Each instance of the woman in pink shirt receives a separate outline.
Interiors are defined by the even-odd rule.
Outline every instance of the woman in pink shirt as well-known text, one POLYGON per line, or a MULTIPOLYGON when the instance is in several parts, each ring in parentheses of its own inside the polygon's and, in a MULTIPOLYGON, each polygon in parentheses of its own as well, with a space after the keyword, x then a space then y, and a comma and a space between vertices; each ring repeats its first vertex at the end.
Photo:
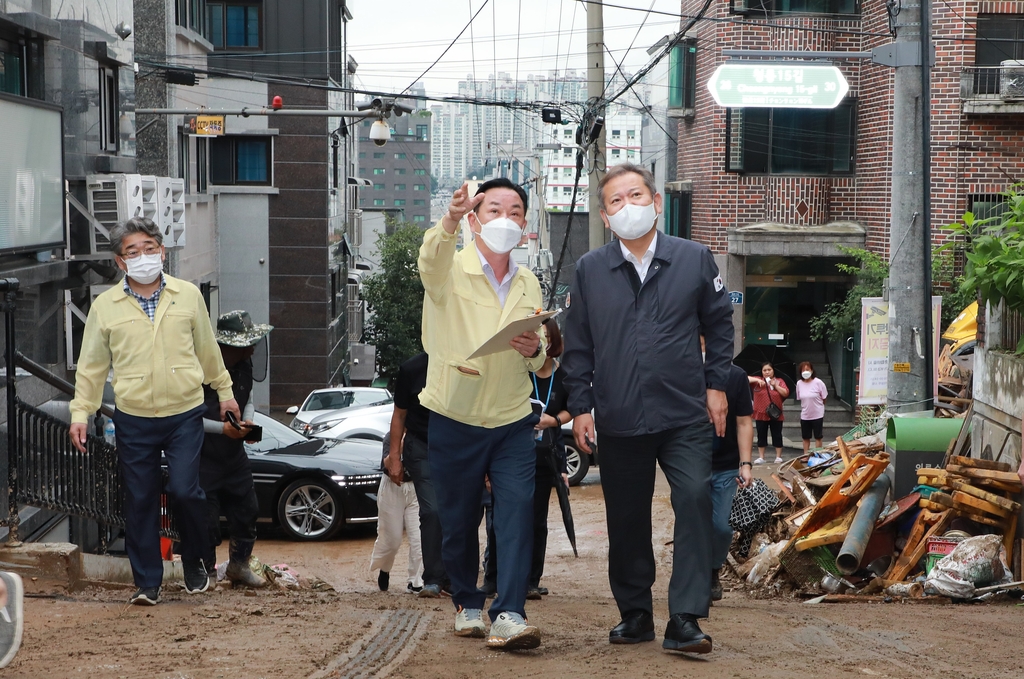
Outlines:
POLYGON ((796 398, 801 402, 801 428, 804 454, 808 452, 812 435, 816 439, 817 447, 821 449, 823 442, 823 421, 825 409, 825 402, 828 396, 826 385, 821 380, 817 378, 812 363, 805 361, 799 364, 798 369, 801 378, 796 385, 796 398))

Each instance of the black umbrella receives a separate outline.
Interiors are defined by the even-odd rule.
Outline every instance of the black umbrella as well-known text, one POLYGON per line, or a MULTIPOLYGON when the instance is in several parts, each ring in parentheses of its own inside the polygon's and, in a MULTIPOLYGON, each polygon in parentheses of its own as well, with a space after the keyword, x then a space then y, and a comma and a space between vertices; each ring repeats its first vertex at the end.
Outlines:
MULTIPOLYGON (((558 499, 564 526, 575 556, 578 558, 574 521, 572 516, 569 498, 569 490, 564 481, 560 472, 564 458, 564 449, 561 449, 560 442, 553 442, 548 445, 549 462, 553 471, 555 488, 558 499), (559 449, 563 451, 560 456, 559 449)), ((545 433, 552 430, 548 429, 545 433)))
POLYGON ((774 345, 749 344, 732 361, 749 375, 760 376, 762 366, 766 361, 773 365, 776 376, 783 379, 789 389, 790 394, 794 395, 797 378, 796 365, 785 351, 774 345))

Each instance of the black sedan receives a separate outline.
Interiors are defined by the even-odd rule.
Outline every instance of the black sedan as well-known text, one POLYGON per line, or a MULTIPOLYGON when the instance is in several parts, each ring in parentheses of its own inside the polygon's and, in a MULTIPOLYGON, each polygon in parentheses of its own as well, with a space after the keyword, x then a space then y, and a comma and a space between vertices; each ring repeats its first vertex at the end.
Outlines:
POLYGON ((382 475, 380 468, 382 455, 381 443, 357 440, 337 441, 307 438, 267 416, 257 413, 253 422, 263 427, 262 441, 245 445, 252 469, 260 511, 260 521, 272 521, 280 526, 291 539, 306 541, 327 539, 335 535, 347 524, 373 523, 377 522, 377 492, 382 475))

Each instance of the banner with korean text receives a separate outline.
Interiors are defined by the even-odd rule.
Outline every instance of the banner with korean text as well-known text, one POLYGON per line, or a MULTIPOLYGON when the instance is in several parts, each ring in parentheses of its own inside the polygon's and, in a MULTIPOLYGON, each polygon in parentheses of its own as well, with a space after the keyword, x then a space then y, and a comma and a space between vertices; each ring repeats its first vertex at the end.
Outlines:
MULTIPOLYGON (((861 348, 858 397, 856 402, 860 405, 881 405, 886 403, 888 376, 890 369, 899 370, 905 365, 909 368, 909 364, 894 364, 890 367, 888 346, 889 340, 889 303, 881 298, 862 298, 861 331, 861 348)), ((938 396, 938 386, 939 326, 941 314, 941 297, 932 296, 933 358, 933 371, 934 398, 938 396)))

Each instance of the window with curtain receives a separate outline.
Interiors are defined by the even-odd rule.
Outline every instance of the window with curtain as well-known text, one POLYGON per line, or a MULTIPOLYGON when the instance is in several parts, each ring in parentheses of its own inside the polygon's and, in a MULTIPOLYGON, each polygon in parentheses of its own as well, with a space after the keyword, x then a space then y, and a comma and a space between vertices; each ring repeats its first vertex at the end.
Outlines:
POLYGON ((271 180, 272 144, 270 137, 227 136, 210 139, 209 158, 210 173, 209 178, 210 183, 216 185, 269 185, 271 180))
POLYGON ((231 2, 207 2, 207 26, 210 41, 216 49, 256 49, 261 47, 261 24, 262 2, 231 2))

